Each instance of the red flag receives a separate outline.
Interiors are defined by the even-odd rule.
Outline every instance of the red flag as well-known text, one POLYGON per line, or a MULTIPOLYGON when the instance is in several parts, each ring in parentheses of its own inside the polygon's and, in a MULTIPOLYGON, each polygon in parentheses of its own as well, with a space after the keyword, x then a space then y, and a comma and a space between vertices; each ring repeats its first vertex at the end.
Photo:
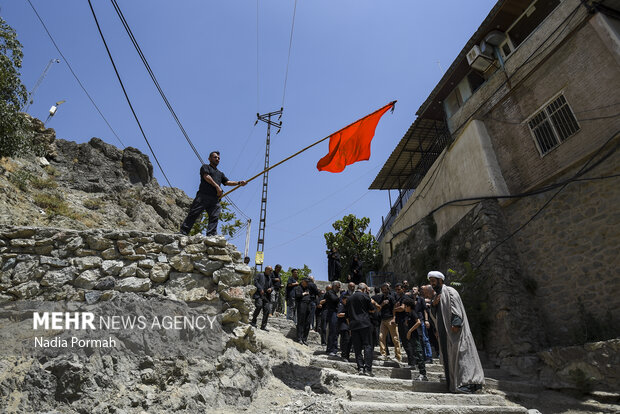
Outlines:
POLYGON ((329 153, 318 161, 317 168, 320 171, 327 171, 335 173, 343 171, 345 167, 358 161, 367 160, 370 158, 371 141, 374 136, 376 127, 382 115, 390 109, 394 107, 395 101, 391 103, 371 114, 348 126, 334 134, 330 136, 329 147, 329 153))

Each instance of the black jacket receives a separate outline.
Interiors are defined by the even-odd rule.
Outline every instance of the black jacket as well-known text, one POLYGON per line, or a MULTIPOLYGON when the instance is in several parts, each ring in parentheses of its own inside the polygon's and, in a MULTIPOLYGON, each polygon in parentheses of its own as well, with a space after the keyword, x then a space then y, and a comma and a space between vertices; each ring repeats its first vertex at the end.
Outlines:
POLYGON ((301 284, 294 289, 295 297, 296 302, 298 303, 302 302, 307 303, 313 302, 318 294, 317 286, 312 283, 308 283, 308 285, 305 289, 301 284), (304 292, 308 292, 308 295, 303 295, 304 292))
POLYGON ((271 280, 269 276, 265 275, 265 273, 257 273, 254 279, 254 285, 257 289, 253 296, 254 300, 255 299, 262 297, 270 302, 271 295, 266 292, 271 286, 271 280), (263 291, 263 295, 261 295, 261 290, 263 291))
POLYGON ((273 289, 276 290, 280 290, 282 285, 281 280, 280 274, 273 271, 270 277, 271 279, 271 284, 273 289), (278 281, 274 281, 274 279, 279 279, 278 281))
POLYGON ((337 293, 332 290, 334 289, 327 291, 325 297, 326 301, 324 305, 328 312, 336 312, 337 310, 338 305, 340 301, 339 292, 337 293))

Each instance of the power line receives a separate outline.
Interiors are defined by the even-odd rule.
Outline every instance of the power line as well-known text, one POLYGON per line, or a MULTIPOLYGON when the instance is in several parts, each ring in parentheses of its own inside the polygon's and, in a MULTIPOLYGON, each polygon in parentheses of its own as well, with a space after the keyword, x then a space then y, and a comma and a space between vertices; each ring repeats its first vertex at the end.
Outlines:
MULTIPOLYGON (((116 0, 110 0, 123 26, 149 75, 165 104, 194 153, 202 165, 205 163, 186 131, 173 108, 158 81, 146 57, 142 51, 135 37, 116 0)), ((249 218, 229 197, 225 197, 233 209, 237 210, 241 215, 247 219, 249 218)))
POLYGON ((260 1, 256 0, 256 84, 256 88, 257 110, 256 108, 257 113, 260 113, 259 108, 259 80, 259 2, 260 1))
POLYGON ((288 55, 286 67, 284 84, 283 93, 282 103, 281 107, 283 108, 285 99, 287 84, 290 60, 292 46, 294 29, 296 13, 297 4, 297 0, 295 0, 294 7, 291 30, 290 33, 288 55))
POLYGON ((171 188, 172 186, 166 175, 149 142, 132 105, 125 88, 112 56, 104 36, 100 27, 99 23, 92 5, 91 0, 88 0, 89 5, 100 36, 103 42, 109 58, 112 64, 118 80, 120 84, 123 91, 125 97, 134 117, 143 136, 151 153, 159 168, 162 174, 171 188))
POLYGON ((116 0, 111 0, 111 2, 128 35, 142 62, 150 76, 165 104, 194 153, 201 163, 201 165, 205 163, 191 140, 166 96, 140 47, 119 6, 116 0))
POLYGON ((284 246, 291 243, 308 234, 314 231, 334 218, 358 202, 363 198, 371 192, 367 190, 363 195, 351 203, 340 210, 332 216, 311 229, 301 234, 294 238, 276 246, 272 247, 271 250, 284 246))
MULTIPOLYGON (((619 143, 600 159, 591 167, 587 168, 589 163, 602 151, 604 147, 616 137, 620 132, 618 131, 610 137, 588 160, 582 167, 573 177, 557 185, 561 185, 557 192, 552 195, 529 219, 515 230, 508 236, 492 248, 485 256, 476 267, 477 268, 481 267, 490 255, 501 245, 510 239, 524 228, 536 218, 541 213, 545 210, 554 198, 568 186, 572 182, 576 181, 578 177, 592 170, 599 165, 616 151, 620 145, 619 143)), ((595 177, 594 179, 612 178, 618 176, 617 173, 616 175, 603 177, 595 177)), ((582 179, 579 181, 583 181, 586 179, 582 179)))
POLYGON ((60 49, 44 22, 32 3, 31 0, 27 0, 34 12, 47 34, 57 51, 61 56, 68 67, 71 73, 75 79, 94 107, 123 148, 125 148, 125 145, 112 127, 95 102, 82 83, 73 69, 69 61, 60 49))

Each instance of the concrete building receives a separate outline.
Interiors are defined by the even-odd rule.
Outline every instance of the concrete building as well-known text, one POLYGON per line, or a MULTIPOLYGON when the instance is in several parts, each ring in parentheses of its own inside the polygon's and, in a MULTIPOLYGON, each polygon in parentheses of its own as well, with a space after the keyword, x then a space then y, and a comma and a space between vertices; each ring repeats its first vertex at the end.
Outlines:
POLYGON ((508 364, 516 357, 533 353, 543 346, 572 344, 607 336, 620 336, 620 214, 620 115, 620 1, 538 0, 499 0, 416 113, 415 120, 369 188, 399 191, 378 235, 382 249, 384 269, 396 278, 422 281, 429 270, 437 269, 450 274, 450 278, 468 283, 470 305, 481 313, 476 339, 492 359, 508 364))

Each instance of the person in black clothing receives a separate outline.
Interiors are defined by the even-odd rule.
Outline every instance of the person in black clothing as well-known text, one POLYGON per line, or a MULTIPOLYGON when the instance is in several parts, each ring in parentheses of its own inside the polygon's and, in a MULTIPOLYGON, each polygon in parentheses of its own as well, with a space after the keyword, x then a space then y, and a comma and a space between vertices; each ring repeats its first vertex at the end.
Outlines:
POLYGON ((195 222, 202 213, 206 211, 208 215, 208 223, 206 236, 216 235, 219 216, 221 211, 220 198, 223 193, 220 185, 237 186, 245 186, 247 181, 230 181, 222 172, 217 169, 220 159, 219 151, 212 151, 209 156, 209 165, 205 164, 201 166, 200 175, 201 179, 199 189, 191 205, 187 216, 179 229, 182 234, 188 235, 195 222))
POLYGON ((271 276, 272 292, 272 303, 270 315, 274 315, 280 311, 281 300, 280 291, 282 285, 281 280, 280 273, 283 267, 277 263, 271 276))
POLYGON ((350 334, 348 322, 346 312, 346 305, 347 301, 350 296, 349 292, 346 292, 341 298, 341 300, 338 306, 337 314, 338 320, 338 327, 340 335, 340 343, 341 357, 348 362, 349 361, 351 344, 350 339, 350 334))
POLYGON ((310 284, 308 278, 303 278, 300 285, 295 288, 295 297, 297 305, 297 341, 307 346, 307 339, 310 327, 310 314, 311 310, 310 305, 317 293, 315 284, 310 284))
POLYGON ((321 333, 322 314, 322 308, 319 302, 323 299, 325 292, 324 290, 319 290, 319 293, 316 298, 315 303, 315 311, 314 326, 310 328, 315 330, 315 332, 320 333, 321 333))
POLYGON ((257 318, 262 309, 263 315, 261 326, 261 330, 267 330, 266 326, 269 315, 271 294, 272 289, 271 286, 271 278, 272 268, 268 265, 265 269, 264 273, 258 273, 254 278, 254 286, 256 287, 256 291, 253 296, 255 300, 255 308, 250 325, 256 327, 257 318))
POLYGON ((394 310, 395 320, 398 330, 398 335, 402 345, 402 348, 406 351, 409 366, 414 366, 414 354, 410 353, 410 348, 408 344, 407 334, 408 328, 405 323, 406 318, 404 301, 411 298, 405 294, 401 283, 397 283, 395 286, 395 299, 394 310))
POLYGON ((362 282, 363 277, 362 276, 362 268, 361 263, 357 255, 355 255, 352 261, 350 269, 350 273, 348 277, 348 280, 356 285, 362 282))
POLYGON ((345 312, 349 322, 349 327, 351 334, 351 342, 354 349, 358 372, 361 375, 375 376, 372 372, 373 349, 371 345, 371 329, 372 325, 369 315, 370 310, 374 308, 379 309, 379 305, 372 299, 369 296, 367 292, 368 288, 364 283, 360 283, 357 288, 356 292, 348 298, 345 312))
POLYGON ((298 278, 298 269, 291 269, 291 277, 288 279, 286 289, 287 311, 287 319, 292 320, 296 323, 297 322, 296 313, 296 307, 295 294, 294 289, 299 285, 298 278))
POLYGON ((309 328, 313 328, 315 321, 315 316, 317 303, 316 300, 319 292, 318 288, 314 282, 314 276, 308 276, 308 282, 311 287, 311 300, 310 305, 309 324, 309 328))
POLYGON ((338 335, 337 312, 337 308, 340 301, 339 295, 340 289, 340 282, 336 281, 332 283, 332 289, 326 292, 324 305, 326 309, 327 313, 328 334, 326 351, 329 356, 337 356, 338 344, 338 335))
POLYGON ((336 247, 332 247, 330 251, 327 252, 328 258, 328 281, 332 282, 340 278, 341 271, 341 267, 340 256, 338 252, 336 247))
POLYGON ((325 346, 327 342, 327 329, 328 325, 327 320, 327 308, 325 304, 326 302, 326 298, 327 292, 331 291, 331 285, 327 285, 325 292, 321 296, 316 309, 320 309, 321 313, 320 329, 321 341, 321 345, 325 346))
MULTIPOLYGON (((373 308, 370 311, 370 317, 372 325, 371 342, 373 349, 379 344, 379 338, 381 319, 380 310, 373 308)), ((379 303, 381 300, 381 289, 377 285, 374 289, 374 295, 370 298, 379 303)))
POLYGON ((415 311, 418 315, 419 318, 422 325, 420 330, 421 332, 420 339, 421 341, 422 353, 427 363, 432 363, 432 352, 430 344, 428 337, 428 333, 427 329, 430 327, 429 316, 425 300, 419 293, 419 288, 416 286, 414 286, 411 291, 411 295, 415 302, 415 311))
POLYGON ((402 303, 404 308, 403 317, 403 324, 405 327, 404 337, 407 339, 406 343, 408 359, 412 355, 415 358, 409 359, 409 366, 414 367, 413 360, 416 360, 418 369, 420 374, 417 380, 422 381, 428 381, 428 378, 426 377, 425 360, 422 349, 421 332, 421 322, 415 309, 415 303, 416 301, 411 298, 405 297, 402 303))

